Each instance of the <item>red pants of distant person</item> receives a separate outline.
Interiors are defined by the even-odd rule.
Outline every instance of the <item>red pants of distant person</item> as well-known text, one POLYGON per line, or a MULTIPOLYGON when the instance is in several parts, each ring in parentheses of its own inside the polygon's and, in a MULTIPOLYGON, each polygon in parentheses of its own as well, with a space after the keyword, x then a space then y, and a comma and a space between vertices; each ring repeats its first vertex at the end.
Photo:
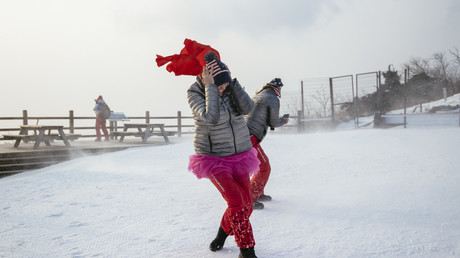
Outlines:
POLYGON ((258 158, 260 162, 259 170, 251 179, 251 193, 253 202, 257 201, 258 199, 264 192, 265 185, 267 184, 271 171, 271 167, 267 156, 264 151, 260 145, 260 140, 252 134, 251 136, 251 140, 253 147, 257 150, 258 154, 258 158))
POLYGON ((101 140, 101 128, 104 134, 105 140, 109 140, 109 135, 106 126, 106 120, 104 119, 99 118, 98 114, 97 116, 96 114, 96 122, 95 126, 96 132, 97 140, 101 140))
POLYGON ((229 235, 234 235, 238 247, 243 248, 249 248, 254 246, 255 242, 252 229, 249 218, 253 211, 250 190, 250 181, 249 176, 246 178, 236 179, 230 176, 226 173, 221 173, 227 175, 214 176, 210 180, 220 192, 226 201, 228 206, 222 217, 221 224, 222 229, 229 235))

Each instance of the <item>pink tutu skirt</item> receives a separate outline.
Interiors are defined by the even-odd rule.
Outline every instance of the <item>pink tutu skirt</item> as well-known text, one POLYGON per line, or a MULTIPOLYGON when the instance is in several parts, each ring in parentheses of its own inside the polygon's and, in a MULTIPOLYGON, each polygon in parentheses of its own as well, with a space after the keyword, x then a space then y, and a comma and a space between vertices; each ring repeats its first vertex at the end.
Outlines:
POLYGON ((235 155, 224 157, 211 156, 207 155, 194 154, 190 156, 188 170, 194 174, 198 179, 205 178, 212 178, 218 176, 225 176, 221 173, 228 173, 230 177, 239 178, 250 177, 258 171, 259 169, 260 162, 257 156, 257 150, 253 148, 251 150, 235 155))

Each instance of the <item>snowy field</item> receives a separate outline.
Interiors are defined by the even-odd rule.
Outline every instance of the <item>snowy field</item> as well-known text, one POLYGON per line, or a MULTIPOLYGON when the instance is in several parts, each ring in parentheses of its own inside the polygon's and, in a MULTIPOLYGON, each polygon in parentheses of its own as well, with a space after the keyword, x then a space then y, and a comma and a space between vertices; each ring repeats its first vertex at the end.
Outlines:
MULTIPOLYGON (((262 143, 267 155, 271 158, 272 174, 265 192, 275 199, 265 204, 265 210, 255 210, 251 218, 256 241, 256 255, 262 257, 460 257, 460 127, 437 128, 424 128, 365 129, 311 134, 271 134, 262 143)), ((237 257, 239 252, 233 237, 229 237, 223 250, 215 253, 208 250, 208 245, 215 236, 226 204, 209 180, 197 180, 187 169, 188 156, 193 153, 192 137, 173 138, 174 143, 166 146, 141 147, 104 155, 83 157, 38 170, 23 173, 0 179, 0 257, 237 257)))
MULTIPOLYGON (((435 126, 456 127, 460 126, 460 114, 459 116, 460 108, 460 94, 456 94, 445 99, 440 100, 422 104, 421 106, 419 105, 406 108, 406 121, 408 127, 426 127, 435 126), (429 113, 430 110, 435 107, 439 107, 442 106, 449 106, 454 109, 440 110, 435 113, 429 113)), ((386 123, 394 124, 397 123, 404 123, 404 109, 388 112, 385 117, 384 115, 386 123)))

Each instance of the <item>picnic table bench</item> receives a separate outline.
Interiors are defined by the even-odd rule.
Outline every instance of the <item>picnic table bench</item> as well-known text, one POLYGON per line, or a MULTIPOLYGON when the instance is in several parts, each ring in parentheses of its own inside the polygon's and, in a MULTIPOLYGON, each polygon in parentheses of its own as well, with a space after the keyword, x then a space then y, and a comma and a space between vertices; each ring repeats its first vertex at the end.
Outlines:
POLYGON ((4 140, 15 140, 14 148, 18 148, 21 142, 22 141, 27 142, 31 141, 35 141, 34 145, 34 149, 38 149, 42 141, 48 146, 51 146, 51 142, 55 140, 62 140, 67 148, 71 146, 69 140, 77 139, 82 135, 78 134, 64 134, 63 126, 49 125, 21 125, 19 135, 3 135, 4 140), (28 134, 28 131, 34 131, 34 134, 28 134), (56 133, 51 133, 52 129, 58 132, 56 133))
POLYGON ((173 135, 173 132, 168 132, 164 130, 164 124, 159 124, 139 123, 141 124, 135 123, 125 123, 123 131, 112 131, 111 134, 113 136, 120 136, 120 142, 123 142, 125 136, 133 136, 142 138, 142 143, 146 143, 149 137, 154 136, 163 136, 166 143, 169 143, 168 135, 173 135), (128 129, 137 129, 137 131, 128 131, 128 129), (154 131, 155 128, 157 128, 161 131, 154 131))

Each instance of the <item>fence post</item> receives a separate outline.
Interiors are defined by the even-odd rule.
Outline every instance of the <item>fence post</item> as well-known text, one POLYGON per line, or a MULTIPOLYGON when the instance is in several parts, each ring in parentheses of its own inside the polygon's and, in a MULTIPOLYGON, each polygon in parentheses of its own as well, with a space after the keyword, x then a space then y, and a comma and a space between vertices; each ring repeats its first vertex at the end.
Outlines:
POLYGON ((72 135, 74 132, 74 112, 73 110, 69 110, 69 131, 72 135))
POLYGON ((305 111, 304 96, 304 90, 303 79, 301 82, 301 103, 302 107, 301 108, 302 114, 302 118, 306 117, 305 116, 305 111))
POLYGON ((329 78, 330 90, 331 107, 331 119, 333 123, 335 121, 335 117, 334 102, 333 84, 333 82, 332 78, 329 78))
POLYGON ((302 110, 298 110, 297 113, 297 117, 298 131, 301 132, 303 131, 302 116, 302 110))
POLYGON ((150 112, 148 111, 146 111, 145 116, 146 116, 146 120, 145 120, 148 125, 150 122, 150 112))
POLYGON ((28 125, 28 114, 27 110, 23 110, 23 125, 28 125))
POLYGON ((378 111, 381 116, 383 110, 382 106, 382 102, 381 97, 382 97, 381 80, 381 71, 379 71, 378 74, 378 86, 377 101, 378 111))
MULTIPOLYGON (((28 125, 28 114, 27 110, 23 110, 23 125, 28 125)), ((25 134, 27 135, 28 134, 28 130, 25 130, 25 134)))
POLYGON ((406 87, 407 83, 408 71, 406 68, 404 71, 404 128, 407 128, 407 121, 406 117, 407 111, 406 113, 407 108, 407 104, 406 87))
POLYGON ((181 111, 177 111, 177 131, 178 137, 181 137, 182 126, 181 119, 181 111))

